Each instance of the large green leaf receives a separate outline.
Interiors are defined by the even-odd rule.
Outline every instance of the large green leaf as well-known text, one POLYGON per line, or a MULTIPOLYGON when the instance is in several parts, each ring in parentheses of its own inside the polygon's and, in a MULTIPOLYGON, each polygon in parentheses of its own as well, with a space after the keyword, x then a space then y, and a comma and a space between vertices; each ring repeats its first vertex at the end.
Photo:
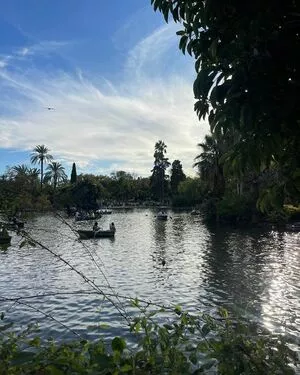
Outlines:
POLYGON ((126 347, 126 343, 124 339, 119 337, 115 337, 112 341, 112 347, 113 351, 116 351, 122 353, 123 351, 126 347))

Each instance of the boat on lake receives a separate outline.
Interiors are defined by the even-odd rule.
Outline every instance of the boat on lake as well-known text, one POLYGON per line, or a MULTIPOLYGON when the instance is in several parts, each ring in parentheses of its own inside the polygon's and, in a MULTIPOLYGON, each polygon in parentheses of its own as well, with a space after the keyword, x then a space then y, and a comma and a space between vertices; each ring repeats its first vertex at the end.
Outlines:
POLYGON ((300 232, 300 222, 296 222, 292 223, 286 224, 285 228, 287 231, 300 232))
POLYGON ((79 235, 80 239, 84 239, 101 238, 110 238, 114 237, 115 233, 115 231, 113 230, 100 230, 96 231, 90 230, 77 230, 77 232, 79 235))
POLYGON ((24 222, 17 220, 18 221, 1 222, 0 221, 0 226, 5 228, 9 230, 18 230, 24 228, 24 222))
POLYGON ((112 213, 112 210, 108 209, 100 209, 96 210, 97 213, 101 215, 110 214, 112 213))
POLYGON ((168 214, 166 212, 162 211, 160 211, 157 215, 157 219, 160 220, 167 220, 168 218, 168 214))

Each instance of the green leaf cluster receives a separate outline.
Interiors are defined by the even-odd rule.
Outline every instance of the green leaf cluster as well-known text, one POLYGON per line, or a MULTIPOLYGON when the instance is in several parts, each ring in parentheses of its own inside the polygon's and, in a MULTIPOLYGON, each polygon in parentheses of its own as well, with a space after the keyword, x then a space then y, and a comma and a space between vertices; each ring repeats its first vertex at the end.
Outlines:
POLYGON ((181 306, 175 306, 172 311, 169 308, 167 318, 165 308, 148 311, 148 307, 143 305, 134 300, 134 304, 141 313, 133 319, 130 328, 131 334, 136 336, 138 343, 134 348, 127 344, 125 339, 121 337, 116 337, 111 341, 111 345, 101 339, 94 342, 83 340, 56 343, 51 339, 42 341, 37 334, 37 327, 29 326, 24 332, 15 332, 11 324, 5 322, 5 317, 1 315, 0 326, 0 374, 22 375, 93 374, 189 374, 214 373, 228 375, 252 375, 294 374, 293 366, 297 361, 297 357, 293 351, 289 349, 282 337, 272 335, 255 324, 244 321, 236 321, 225 308, 220 308, 218 312, 214 317, 206 314, 191 315, 182 310, 181 306))
MULTIPOLYGON (((161 12, 168 23, 171 18, 182 27, 177 33, 179 37, 179 49, 190 54, 195 60, 196 77, 193 88, 196 100, 195 110, 200 119, 208 119, 213 134, 225 140, 229 135, 235 138, 223 157, 224 167, 241 176, 251 170, 258 174, 269 168, 277 168, 280 174, 285 196, 298 202, 300 198, 300 108, 298 104, 298 90, 300 82, 300 55, 294 52, 300 49, 300 2, 292 0, 282 2, 267 0, 263 2, 257 1, 219 0, 150 0, 154 10, 161 12)), ((269 191, 262 194, 257 206, 264 211, 269 210, 269 206, 278 206, 281 190, 267 187, 269 191)))

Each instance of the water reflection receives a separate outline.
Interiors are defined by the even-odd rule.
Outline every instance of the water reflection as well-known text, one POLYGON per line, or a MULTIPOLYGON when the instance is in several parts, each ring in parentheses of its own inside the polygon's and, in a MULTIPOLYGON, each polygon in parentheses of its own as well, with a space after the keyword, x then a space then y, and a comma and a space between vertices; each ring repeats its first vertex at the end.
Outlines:
MULTIPOLYGON (((207 280, 207 286, 206 291, 211 295, 208 299, 211 304, 224 305, 236 313, 253 317, 261 317, 268 328, 274 330, 288 331, 294 336, 299 333, 299 326, 294 318, 299 307, 299 300, 296 302, 296 292, 300 290, 298 281, 294 275, 299 271, 299 236, 292 247, 293 240, 291 236, 281 232, 254 230, 230 230, 222 228, 213 228, 211 234, 205 256, 206 263, 204 267, 207 280), (288 322, 291 329, 287 329, 288 322)), ((199 299, 203 298, 203 289, 200 289, 199 299)))
POLYGON ((154 264, 154 268, 164 271, 161 269, 167 265, 165 264, 170 262, 167 258, 166 250, 167 246, 167 221, 158 220, 157 218, 154 218, 153 227, 153 237, 154 241, 153 241, 155 245, 153 253, 152 258, 155 263, 154 264))
MULTIPOLYGON (((299 278, 300 265, 299 258, 299 234, 249 229, 219 228, 209 228, 202 223, 201 218, 185 213, 171 213, 172 218, 162 222, 155 218, 156 212, 149 210, 115 211, 110 218, 102 218, 100 225, 107 227, 109 221, 114 221, 117 229, 115 239, 97 239, 81 243, 73 232, 49 215, 37 217, 28 223, 28 229, 33 236, 58 253, 101 287, 105 288, 107 281, 121 294, 133 297, 137 296, 163 303, 178 303, 189 310, 202 309, 211 311, 220 306, 226 306, 237 314, 241 313, 262 320, 269 329, 282 330, 295 338, 299 335, 299 295, 300 291, 299 278), (97 268, 95 260, 101 269, 97 268), (52 228, 47 230, 40 228, 52 228)), ((81 296, 69 294, 81 290, 89 290, 81 278, 43 249, 27 247, 19 249, 18 244, 19 238, 13 238, 11 246, 4 251, 0 251, 0 294, 6 297, 60 292, 68 292, 68 296, 54 296, 34 301, 37 307, 54 314, 56 318, 87 334, 85 327, 99 320, 98 307, 102 307, 101 322, 109 321, 112 328, 111 335, 118 334, 122 324, 119 314, 108 304, 99 301, 99 296, 81 296)), ((11 317, 25 324, 37 317, 23 308, 8 311, 11 317)), ((62 336, 62 328, 42 320, 44 329, 49 329, 52 335, 62 336)), ((6 304, 0 302, 0 312, 5 308, 6 304)))

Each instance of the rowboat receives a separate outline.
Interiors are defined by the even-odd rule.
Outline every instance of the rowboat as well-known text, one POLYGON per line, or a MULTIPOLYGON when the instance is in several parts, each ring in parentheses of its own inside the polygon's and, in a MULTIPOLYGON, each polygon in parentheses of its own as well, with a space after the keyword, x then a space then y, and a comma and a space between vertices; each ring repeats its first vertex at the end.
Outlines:
POLYGON ((9 230, 13 230, 20 229, 24 228, 24 222, 20 221, 12 222, 14 221, 11 221, 7 222, 0 222, 0 226, 1 226, 9 230))
POLYGON ((157 219, 160 220, 167 220, 168 218, 168 217, 167 213, 163 212, 159 212, 157 215, 157 219))
POLYGON ((114 237, 115 233, 115 231, 107 230, 99 230, 95 232, 92 230, 77 230, 77 232, 79 235, 80 239, 84 239, 101 238, 110 238, 114 237))
POLYGON ((300 222, 293 222, 295 223, 286 224, 285 230, 286 229, 288 231, 300 232, 300 222))
POLYGON ((101 215, 110 214, 112 213, 112 210, 106 209, 99 209, 95 211, 101 215))

